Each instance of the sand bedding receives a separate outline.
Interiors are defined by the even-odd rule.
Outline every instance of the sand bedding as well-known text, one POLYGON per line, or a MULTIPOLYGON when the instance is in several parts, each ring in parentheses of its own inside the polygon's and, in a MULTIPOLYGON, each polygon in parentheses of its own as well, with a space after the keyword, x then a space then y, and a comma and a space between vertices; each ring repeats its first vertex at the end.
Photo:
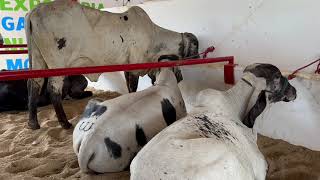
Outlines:
MULTIPOLYGON (((72 146, 72 130, 63 130, 58 123, 52 106, 39 108, 38 116, 40 123, 42 129, 34 131, 28 129, 26 124, 28 117, 28 112, 16 112, 0 113, 0 180, 5 180, 14 179, 18 180, 49 179, 96 179, 125 180, 129 179, 129 172, 116 173, 101 175, 88 175, 80 172, 76 156, 73 151, 72 146)), ((292 145, 280 140, 276 140, 261 136, 259 136, 258 143, 261 150, 267 159, 269 165, 268 178, 266 179, 275 180, 320 180, 320 152, 312 151, 302 147, 292 145)), ((78 121, 82 111, 90 98, 80 100, 70 100, 64 101, 64 108, 71 123, 75 126, 78 121)), ((95 97, 106 99, 117 97, 120 94, 111 92, 95 92, 95 97)))

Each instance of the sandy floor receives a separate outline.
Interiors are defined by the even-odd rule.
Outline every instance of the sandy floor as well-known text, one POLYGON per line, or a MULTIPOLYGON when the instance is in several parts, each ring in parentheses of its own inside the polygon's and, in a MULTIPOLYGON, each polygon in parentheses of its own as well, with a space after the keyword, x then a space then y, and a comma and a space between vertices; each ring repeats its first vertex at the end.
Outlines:
POLYGON ((268 172, 267 179, 272 180, 320 180, 320 152, 312 151, 306 148, 301 147, 292 145, 284 141, 280 140, 276 140, 263 136, 259 136, 258 140, 258 144, 260 149, 266 158, 268 162, 269 168, 268 172))
MULTIPOLYGON (((73 151, 72 146, 72 130, 64 130, 58 125, 55 114, 51 106, 47 106, 39 109, 38 116, 40 120, 42 129, 35 131, 26 128, 27 117, 27 112, 20 112, 0 113, 0 180, 16 179, 18 180, 27 179, 91 179, 96 180, 104 179, 117 180, 128 179, 129 173, 127 172, 103 175, 89 175, 81 173, 79 169, 76 156, 73 151)), ((316 152, 300 147, 291 145, 281 140, 274 140, 263 136, 259 136, 259 146, 264 154, 267 158, 269 165, 268 179, 277 180, 283 179, 290 180, 320 180, 320 152, 316 152)), ((79 116, 89 99, 82 100, 70 100, 64 102, 64 107, 70 121, 74 126, 77 122, 79 116)), ((94 96, 105 99, 116 97, 118 93, 99 93, 94 96)))

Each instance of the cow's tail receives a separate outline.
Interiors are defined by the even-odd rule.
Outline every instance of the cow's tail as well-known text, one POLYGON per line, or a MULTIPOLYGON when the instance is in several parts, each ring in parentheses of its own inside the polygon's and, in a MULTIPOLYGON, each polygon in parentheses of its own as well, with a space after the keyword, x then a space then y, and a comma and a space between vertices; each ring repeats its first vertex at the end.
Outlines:
POLYGON ((25 30, 27 42, 28 49, 29 63, 29 68, 32 69, 32 38, 31 40, 32 36, 32 29, 31 18, 30 20, 32 12, 31 10, 30 12, 26 14, 25 21, 25 30))
MULTIPOLYGON (((33 68, 32 63, 33 60, 32 55, 32 49, 38 47, 31 47, 36 44, 32 42, 35 41, 31 38, 33 38, 33 27, 31 19, 31 16, 34 11, 35 10, 32 10, 26 14, 25 19, 25 31, 27 42, 28 50, 29 68, 30 69, 32 69, 33 68)), ((44 78, 44 82, 41 88, 40 94, 41 92, 41 94, 45 91, 48 80, 48 78, 44 78)))

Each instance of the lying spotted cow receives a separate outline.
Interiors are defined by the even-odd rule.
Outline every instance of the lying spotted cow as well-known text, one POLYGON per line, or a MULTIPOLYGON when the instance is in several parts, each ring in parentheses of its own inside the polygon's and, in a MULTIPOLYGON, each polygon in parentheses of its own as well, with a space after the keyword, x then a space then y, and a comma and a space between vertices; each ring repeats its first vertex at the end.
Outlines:
MULTIPOLYGON (((124 64, 154 62, 164 58, 174 60, 195 56, 198 57, 198 40, 192 33, 179 33, 162 28, 153 23, 144 10, 139 7, 132 7, 127 11, 123 13, 118 13, 104 12, 80 5, 77 1, 71 0, 56 0, 56 1, 39 5, 28 13, 26 17, 26 33, 29 51, 29 60, 31 69, 46 69, 68 67, 91 66, 118 64, 124 64)), ((49 79, 48 83, 51 88, 50 93, 53 99, 52 103, 55 109, 59 122, 63 128, 70 128, 71 124, 67 120, 65 113, 61 104, 61 93, 63 77, 53 77, 49 79)), ((29 121, 28 125, 33 129, 40 128, 36 114, 37 110, 35 102, 44 83, 44 79, 33 79, 29 81, 29 121)), ((152 76, 156 72, 146 69, 132 72, 126 72, 126 76, 129 92, 136 91, 139 77, 148 74, 152 76)), ((95 74, 87 77, 92 81, 96 81, 99 74, 95 74)))
POLYGON ((183 118, 162 131, 153 138, 135 157, 131 164, 130 168, 131 180, 149 180, 157 179, 168 180, 179 179, 202 180, 222 180, 227 179, 231 180, 235 179, 240 180, 264 180, 266 176, 267 164, 262 154, 259 150, 256 143, 257 135, 251 128, 253 127, 256 117, 260 115, 268 104, 283 101, 287 102, 296 99, 296 90, 288 82, 287 78, 283 77, 280 72, 275 66, 268 64, 255 64, 246 68, 243 77, 234 87, 227 91, 223 92, 211 89, 201 91, 198 95, 197 100, 197 104, 189 115, 183 118))
POLYGON ((84 112, 83 116, 75 127, 73 134, 73 148, 78 157, 79 166, 83 172, 96 172, 100 173, 111 172, 117 172, 122 171, 129 167, 130 162, 136 154, 153 136, 172 123, 186 115, 185 105, 175 77, 171 70, 163 69, 157 78, 154 86, 138 92, 124 95, 117 98, 102 102, 98 100, 90 100, 84 112))

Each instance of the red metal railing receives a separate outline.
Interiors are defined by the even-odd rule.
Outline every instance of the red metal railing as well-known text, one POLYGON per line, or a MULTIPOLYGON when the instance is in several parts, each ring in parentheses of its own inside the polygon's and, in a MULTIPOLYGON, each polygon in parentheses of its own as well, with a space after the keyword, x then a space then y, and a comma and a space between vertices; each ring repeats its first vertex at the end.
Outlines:
POLYGON ((26 50, 0 50, 0 54, 27 54, 28 52, 29 51, 24 48, 26 48, 27 48, 27 45, 26 44, 14 45, 6 45, 0 44, 0 49, 7 48, 23 48, 25 49, 26 50))
MULTIPOLYGON (((224 67, 224 77, 225 83, 230 84, 234 84, 235 80, 234 79, 234 56, 229 56, 227 57, 210 58, 202 59, 193 59, 174 61, 161 62, 149 63, 129 64, 119 65, 97 66, 84 67, 64 68, 51 69, 41 70, 30 70, 8 71, 0 72, 0 81, 9 80, 17 80, 33 78, 42 78, 56 76, 66 76, 84 74, 99 73, 121 71, 127 71, 158 68, 165 67, 183 66, 190 65, 205 64, 223 62, 229 62, 224 67)), ((14 50, 10 51, 0 51, 0 54, 20 54, 27 53, 27 50, 14 50)), ((0 48, 9 48, 26 47, 26 45, 1 45, 0 48)))
POLYGON ((11 45, 6 45, 0 44, 0 48, 27 48, 27 44, 23 44, 11 45))

